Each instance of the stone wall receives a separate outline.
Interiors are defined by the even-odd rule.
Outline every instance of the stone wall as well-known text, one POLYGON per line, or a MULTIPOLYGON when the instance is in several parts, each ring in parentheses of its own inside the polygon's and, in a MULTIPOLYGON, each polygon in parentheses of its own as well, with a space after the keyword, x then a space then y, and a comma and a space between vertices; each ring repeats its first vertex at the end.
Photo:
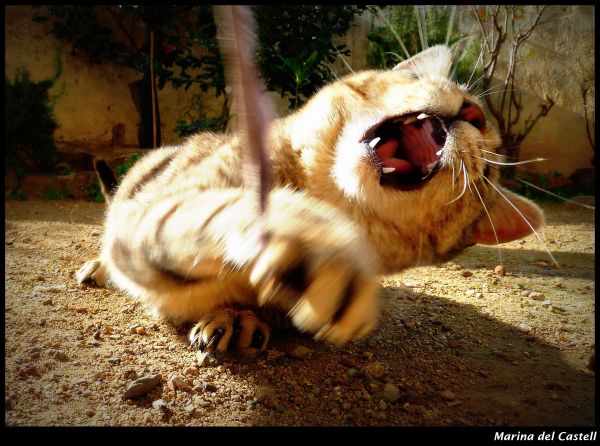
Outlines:
MULTIPOLYGON (((57 47, 61 58, 63 73, 51 93, 61 93, 56 102, 55 115, 60 126, 55 134, 58 144, 84 147, 109 146, 117 143, 133 147, 137 146, 137 129, 139 118, 127 85, 140 77, 132 70, 108 63, 92 66, 82 57, 73 57, 67 44, 58 42, 50 32, 49 25, 32 22, 34 11, 30 6, 7 6, 5 10, 5 75, 11 80, 19 67, 27 67, 33 80, 37 81, 54 76, 57 47)), ((589 167, 593 152, 587 139, 578 79, 582 75, 581 64, 586 62, 594 71, 595 6, 551 6, 548 13, 557 15, 556 20, 540 28, 526 45, 524 50, 531 55, 519 65, 522 90, 529 100, 527 106, 534 112, 540 100, 548 94, 557 102, 547 117, 543 118, 523 143, 521 159, 544 157, 549 160, 527 168, 536 171, 558 171, 567 177, 579 168, 589 167)), ((180 140, 174 130, 176 122, 191 105, 192 95, 201 93, 195 88, 174 90, 168 84, 158 95, 161 114, 161 136, 164 144, 174 143, 180 140)), ((353 54, 347 61, 354 71, 364 68, 369 45, 366 36, 371 26, 381 24, 380 18, 367 13, 357 19, 356 24, 348 33, 346 41, 353 54)), ((470 7, 459 7, 457 14, 462 32, 477 33, 470 7)), ((201 96, 207 115, 218 115, 223 101, 210 92, 201 96)), ((337 74, 342 75, 350 71, 340 60, 333 66, 337 74)), ((285 101, 275 95, 280 114, 285 113, 285 101)), ((592 91, 590 114, 593 120, 594 104, 592 91)))

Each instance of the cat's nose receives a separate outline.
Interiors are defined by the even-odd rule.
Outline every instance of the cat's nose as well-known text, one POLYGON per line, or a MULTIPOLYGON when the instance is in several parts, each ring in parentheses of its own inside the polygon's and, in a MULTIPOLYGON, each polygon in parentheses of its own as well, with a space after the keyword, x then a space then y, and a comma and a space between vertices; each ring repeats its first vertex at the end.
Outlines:
POLYGON ((469 123, 481 131, 484 130, 486 124, 485 117, 481 108, 476 104, 466 99, 463 103, 459 112, 459 118, 469 123))

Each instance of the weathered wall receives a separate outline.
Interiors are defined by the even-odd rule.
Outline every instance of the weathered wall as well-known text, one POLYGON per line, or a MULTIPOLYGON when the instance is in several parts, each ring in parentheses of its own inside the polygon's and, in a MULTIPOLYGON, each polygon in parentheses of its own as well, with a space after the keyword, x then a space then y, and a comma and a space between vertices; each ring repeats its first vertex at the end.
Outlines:
MULTIPOLYGON (((53 90, 53 94, 65 89, 56 102, 55 113, 60 126, 56 133, 57 141, 86 145, 110 144, 113 137, 113 130, 121 123, 125 129, 124 144, 136 145, 139 118, 128 89, 128 83, 139 78, 133 71, 113 64, 105 63, 99 66, 92 66, 82 57, 72 57, 68 45, 60 44, 49 31, 49 25, 32 22, 33 10, 27 6, 7 6, 5 12, 5 75, 12 79, 18 67, 25 66, 35 81, 51 77, 55 71, 55 45, 59 48, 64 72, 53 90)), ((589 167, 593 152, 586 135, 583 107, 577 79, 581 74, 578 61, 586 61, 594 69, 594 58, 595 6, 550 6, 548 13, 557 15, 556 20, 536 31, 524 48, 525 52, 532 50, 530 56, 519 65, 523 91, 532 100, 526 105, 535 111, 538 103, 548 93, 557 103, 547 116, 541 120, 524 142, 521 159, 545 157, 548 161, 527 167, 539 171, 558 171, 568 177, 576 168, 589 167)), ((182 88, 175 90, 167 85, 158 95, 161 114, 161 135, 165 144, 180 140, 173 130, 177 121, 191 104, 191 96, 200 92, 192 86, 187 92, 182 88)), ((373 24, 380 25, 382 20, 367 13, 357 19, 356 25, 348 32, 347 45, 354 52, 347 62, 355 71, 364 68, 368 45, 366 35, 373 24)), ((477 33, 470 7, 458 7, 460 26, 463 31, 477 33)), ((201 96, 208 115, 217 115, 223 103, 210 92, 201 96)), ((338 75, 346 74, 350 70, 339 60, 333 67, 338 75)), ((284 114, 287 101, 274 94, 280 114, 284 114)), ((594 104, 592 91, 590 115, 593 120, 594 104)))
MULTIPOLYGON (((35 82, 54 76, 56 68, 56 48, 59 48, 63 72, 50 94, 62 92, 55 103, 55 116, 60 126, 55 133, 56 142, 78 145, 110 145, 113 138, 113 130, 121 123, 124 129, 123 143, 134 146, 138 144, 137 131, 139 116, 132 100, 128 84, 140 78, 133 70, 113 64, 91 65, 84 56, 72 57, 69 45, 58 41, 50 32, 50 25, 32 22, 34 11, 30 6, 7 6, 5 10, 5 75, 12 80, 18 68, 25 67, 35 82)), ((186 91, 182 88, 175 90, 168 85, 157 93, 161 115, 161 132, 163 143, 167 144, 180 140, 174 130, 177 121, 190 105, 191 96, 200 92, 193 86, 186 91)), ((222 101, 215 98, 213 93, 203 95, 208 112, 218 114, 221 108, 222 101)))

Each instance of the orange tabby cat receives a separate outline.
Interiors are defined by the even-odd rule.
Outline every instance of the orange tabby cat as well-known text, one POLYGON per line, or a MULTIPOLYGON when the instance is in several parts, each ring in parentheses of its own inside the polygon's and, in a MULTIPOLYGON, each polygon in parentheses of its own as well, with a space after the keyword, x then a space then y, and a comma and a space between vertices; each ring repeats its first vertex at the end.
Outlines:
MULTIPOLYGON (((487 151, 494 151, 501 141, 475 98, 449 78, 451 50, 437 45, 386 71, 367 71, 351 75, 323 88, 301 110, 272 124, 267 137, 276 187, 271 191, 265 223, 268 241, 261 245, 256 196, 244 188, 241 169, 245 135, 197 134, 181 145, 155 150, 136 164, 113 194, 106 185, 110 203, 106 219, 103 250, 100 260, 89 262, 78 272, 78 280, 104 284, 109 276, 114 285, 145 301, 156 312, 176 322, 197 322, 189 337, 204 351, 223 351, 251 347, 264 349, 270 337, 269 326, 263 322, 260 308, 274 308, 285 312, 297 328, 314 334, 317 339, 340 344, 364 335, 375 327, 378 313, 378 275, 446 260, 474 243, 496 244, 526 236, 543 223, 543 214, 534 203, 500 188, 498 169, 484 161, 487 151)), ((103 163, 97 163, 102 177, 115 180, 102 172, 103 163)))

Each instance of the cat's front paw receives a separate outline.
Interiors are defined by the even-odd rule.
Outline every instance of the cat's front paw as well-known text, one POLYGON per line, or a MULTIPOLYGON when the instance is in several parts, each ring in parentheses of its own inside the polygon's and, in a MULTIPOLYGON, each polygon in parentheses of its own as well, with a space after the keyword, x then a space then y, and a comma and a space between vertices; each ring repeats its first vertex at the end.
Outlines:
POLYGON ((279 238, 275 237, 270 240, 257 260, 251 273, 250 282, 257 288, 259 305, 274 305, 287 311, 293 323, 301 330, 313 333, 317 339, 340 345, 364 335, 371 331, 377 323, 379 286, 371 270, 365 267, 364 258, 359 260, 346 250, 328 246, 326 242, 317 244, 290 238, 279 238))
POLYGON ((90 261, 86 261, 84 265, 76 272, 75 276, 78 284, 94 284, 100 287, 106 287, 108 284, 108 275, 105 267, 99 259, 95 259, 90 261))
POLYGON ((232 351, 240 351, 247 349, 263 350, 268 343, 270 336, 270 328, 252 310, 246 309, 227 308, 223 307, 216 310, 203 317, 192 329, 189 336, 192 345, 203 353, 210 353, 232 351))

